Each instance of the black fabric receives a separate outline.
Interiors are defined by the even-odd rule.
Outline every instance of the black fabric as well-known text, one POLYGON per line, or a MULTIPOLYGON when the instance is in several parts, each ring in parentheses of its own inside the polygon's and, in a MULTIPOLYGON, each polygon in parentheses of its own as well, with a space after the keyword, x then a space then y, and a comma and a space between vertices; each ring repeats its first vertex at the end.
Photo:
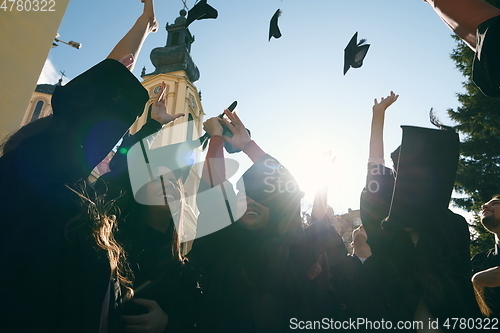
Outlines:
MULTIPOLYGON (((134 144, 160 130, 163 125, 150 118, 136 134, 125 136, 116 154, 110 162, 111 172, 102 176, 96 186, 107 191, 108 200, 116 200, 116 205, 120 208, 121 216, 119 221, 120 229, 117 237, 123 245, 127 253, 127 257, 134 274, 134 280, 133 287, 136 292, 134 298, 143 298, 156 301, 169 318, 165 332, 189 333, 194 331, 198 305, 200 300, 201 291, 198 287, 197 275, 187 260, 181 261, 173 256, 172 250, 174 226, 172 219, 166 233, 161 232, 151 227, 146 222, 149 206, 139 204, 134 200, 130 183, 127 160, 127 153, 134 144)), ((147 309, 128 300, 123 309, 123 315, 138 315, 147 313, 147 309)), ((170 150, 166 149, 164 159, 168 159, 170 150)), ((178 173, 179 179, 183 175, 178 173)), ((165 211, 165 218, 169 218, 165 211)))
MULTIPOLYGON (((492 267, 500 266, 499 246, 495 244, 495 247, 489 250, 475 255, 471 260, 474 274, 492 267)), ((487 304, 490 308, 492 312, 491 317, 494 318, 500 318, 500 287, 488 288, 490 287, 485 287, 484 292, 484 298, 487 304)))
POLYGON ((454 130, 445 130, 433 129, 411 126, 402 126, 403 133, 397 167, 397 175, 393 192, 389 215, 382 225, 383 229, 424 228, 432 228, 432 226, 425 226, 421 224, 433 221, 422 217, 439 214, 447 210, 453 189, 458 164, 459 152, 459 136, 454 130))
MULTIPOLYGON (((373 308, 378 315, 395 320, 412 320, 418 303, 422 299, 432 315, 442 324, 446 318, 477 318, 481 316, 472 289, 469 257, 469 236, 468 225, 464 218, 448 210, 443 212, 421 217, 427 221, 418 224, 417 229, 419 236, 418 244, 414 246, 408 233, 402 230, 390 231, 383 230, 380 226, 385 214, 389 211, 390 199, 394 179, 389 169, 375 164, 369 164, 367 185, 361 196, 360 208, 362 221, 368 236, 367 242, 371 247, 373 255, 365 261, 363 268, 370 295, 366 303, 367 307, 363 312, 369 314, 373 308)), ((409 215, 417 213, 413 211, 408 211, 409 215)))
POLYGON ((50 125, 33 136, 22 141, 17 148, 0 157, 0 213, 2 217, 0 237, 1 248, 0 253, 3 272, 0 278, 2 289, 0 297, 9 307, 3 307, 0 325, 5 332, 98 332, 102 302, 110 281, 110 268, 105 252, 97 250, 92 239, 86 207, 82 207, 82 200, 64 185, 77 183, 81 184, 91 171, 110 151, 143 109, 149 95, 133 75, 119 61, 105 60, 71 81, 66 86, 57 88, 52 99, 54 114, 50 125))
POLYGON ((486 96, 495 97, 500 97, 500 41, 500 15, 484 22, 479 25, 476 34, 476 52, 473 64, 472 79, 473 81, 486 96))
MULTIPOLYGON (((195 239, 192 250, 187 256, 200 273, 204 299, 200 317, 197 322, 197 331, 202 332, 280 332, 288 330, 290 318, 304 313, 308 303, 300 289, 303 278, 299 269, 298 249, 303 246, 303 237, 300 219, 300 199, 295 192, 283 192, 266 202, 266 207, 270 208, 270 219, 267 228, 252 230, 244 229, 237 222, 201 238, 195 239)), ((224 200, 218 200, 222 202, 199 202, 198 228, 203 225, 213 223, 213 211, 228 209, 224 200)), ((246 179, 263 179, 262 175, 263 169, 261 163, 267 159, 277 161, 267 155, 247 171, 246 179)), ((234 201, 236 197, 232 188, 226 187, 227 198, 234 201)), ((202 179, 199 192, 209 187, 202 179)), ((229 207, 235 206, 230 203, 229 207)))
MULTIPOLYGON (((172 240, 169 234, 162 233, 148 226, 141 219, 133 221, 129 220, 124 223, 142 223, 129 228, 125 227, 128 238, 123 242, 128 252, 128 259, 134 274, 134 289, 138 290, 134 297, 155 300, 164 312, 168 314, 169 320, 165 332, 181 333, 195 332, 195 320, 197 316, 199 304, 201 300, 201 290, 198 286, 197 274, 192 268, 189 261, 180 262, 172 257, 172 240)), ((148 313, 146 308, 129 301, 124 307, 123 315, 138 315, 148 313)))

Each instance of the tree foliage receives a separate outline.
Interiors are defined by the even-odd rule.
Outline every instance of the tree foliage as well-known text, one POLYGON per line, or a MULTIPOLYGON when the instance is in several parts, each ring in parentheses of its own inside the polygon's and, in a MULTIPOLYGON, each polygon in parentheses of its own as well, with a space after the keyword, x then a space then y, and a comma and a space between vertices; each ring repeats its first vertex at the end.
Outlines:
MULTIPOLYGON (((464 76, 466 80, 463 84, 465 92, 456 94, 461 105, 455 110, 449 109, 447 114, 459 125, 455 126, 461 134, 461 154, 455 186, 457 192, 467 195, 467 197, 453 200, 457 206, 470 212, 479 213, 482 204, 490 200, 493 195, 500 193, 500 99, 492 98, 484 96, 471 80, 472 67, 474 52, 457 37, 453 36, 457 44, 451 55, 451 57, 457 68, 464 76)), ((491 248, 494 243, 493 235, 484 230, 480 223, 478 215, 470 226, 476 231, 471 246, 471 253, 474 254, 491 248)), ((500 0, 486 0, 496 7, 500 7, 500 0)))

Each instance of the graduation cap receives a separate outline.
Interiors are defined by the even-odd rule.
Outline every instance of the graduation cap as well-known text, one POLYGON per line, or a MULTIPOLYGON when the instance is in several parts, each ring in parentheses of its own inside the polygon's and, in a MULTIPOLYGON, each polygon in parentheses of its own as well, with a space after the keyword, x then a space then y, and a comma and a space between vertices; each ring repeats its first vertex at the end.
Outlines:
POLYGON ((367 41, 365 39, 361 39, 358 44, 357 40, 358 32, 356 32, 353 36, 344 50, 344 68, 343 73, 346 74, 350 67, 357 68, 361 67, 364 59, 368 51, 370 44, 363 44, 367 41))
POLYGON ((282 12, 279 8, 274 14, 270 22, 269 37, 268 41, 270 41, 271 37, 278 38, 280 38, 282 35, 278 26, 278 19, 282 12))
MULTIPOLYGON (((113 148, 116 142, 116 138, 121 138, 140 113, 149 98, 147 91, 132 73, 118 61, 111 59, 106 59, 73 79, 63 86, 56 86, 51 101, 53 112, 53 121, 64 118, 79 119, 83 127, 92 128, 85 139, 87 146, 84 156, 73 156, 73 160, 78 159, 76 166, 79 170, 84 165, 84 170, 93 168, 99 164, 113 148)), ((79 133, 74 133, 74 135, 68 136, 66 141, 77 140, 76 144, 80 146, 83 139, 79 133)), ((69 154, 79 154, 78 151, 73 151, 69 154)))
POLYGON ((218 13, 216 9, 207 4, 207 0, 201 0, 188 11, 188 15, 186 23, 186 27, 190 25, 193 21, 197 20, 208 19, 215 19, 218 17, 218 13))
POLYGON ((302 197, 302 193, 295 179, 289 171, 278 161, 269 155, 265 155, 260 160, 256 162, 247 170, 236 184, 236 188, 240 191, 245 192, 245 195, 249 197, 253 200, 269 208, 269 205, 277 204, 276 199, 281 199, 285 197, 296 196, 302 197))
POLYGON ((397 173, 389 214, 382 224, 383 229, 392 230, 410 228, 433 227, 425 225, 427 221, 435 221, 435 216, 447 211, 453 188, 458 165, 459 151, 459 137, 455 131, 424 128, 409 126, 402 126, 403 136, 398 158, 397 173))

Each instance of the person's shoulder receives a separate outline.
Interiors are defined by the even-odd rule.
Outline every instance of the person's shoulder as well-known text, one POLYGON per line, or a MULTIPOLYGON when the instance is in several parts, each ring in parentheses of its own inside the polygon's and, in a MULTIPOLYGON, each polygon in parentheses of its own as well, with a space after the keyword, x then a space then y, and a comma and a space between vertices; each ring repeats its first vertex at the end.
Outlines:
POLYGON ((488 258, 494 256, 496 256, 495 252, 495 248, 491 248, 491 249, 478 253, 471 258, 472 263, 475 264, 479 264, 488 258))

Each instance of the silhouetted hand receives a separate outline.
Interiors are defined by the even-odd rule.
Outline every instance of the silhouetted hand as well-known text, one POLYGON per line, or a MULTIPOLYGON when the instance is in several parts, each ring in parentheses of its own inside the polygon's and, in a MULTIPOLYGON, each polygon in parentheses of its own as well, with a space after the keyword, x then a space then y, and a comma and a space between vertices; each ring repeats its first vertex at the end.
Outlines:
POLYGON ((125 323, 126 332, 153 333, 160 333, 164 332, 168 322, 168 316, 161 308, 156 301, 152 300, 137 298, 139 299, 132 299, 133 302, 139 305, 146 307, 148 311, 148 313, 140 315, 124 316, 122 317, 125 323))
POLYGON ((224 140, 230 143, 234 147, 238 149, 243 150, 248 142, 252 141, 251 140, 250 136, 244 125, 236 113, 229 111, 227 108, 224 112, 230 121, 223 119, 218 119, 223 124, 232 132, 233 136, 230 138, 226 136, 223 136, 224 140))

